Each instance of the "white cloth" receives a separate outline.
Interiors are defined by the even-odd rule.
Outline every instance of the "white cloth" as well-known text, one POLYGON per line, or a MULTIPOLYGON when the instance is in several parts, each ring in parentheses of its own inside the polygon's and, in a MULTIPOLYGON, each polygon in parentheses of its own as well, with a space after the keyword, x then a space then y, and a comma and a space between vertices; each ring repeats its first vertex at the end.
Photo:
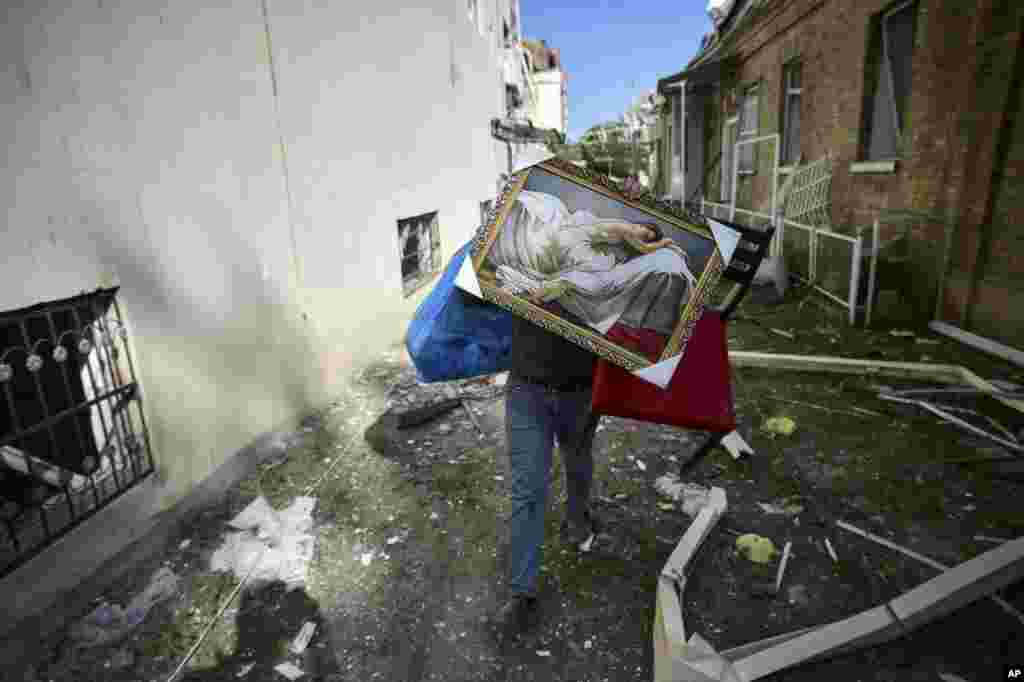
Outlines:
MULTIPOLYGON (((569 291, 558 299, 563 307, 603 334, 621 317, 650 276, 659 275, 683 278, 693 288, 695 280, 681 251, 665 248, 635 257, 620 244, 600 244, 604 225, 627 222, 620 219, 603 219, 583 210, 570 212, 560 198, 544 193, 523 190, 519 193, 509 217, 488 257, 497 270, 504 266, 520 272, 527 278, 541 283, 562 281, 570 285, 569 291)), ((681 306, 681 301, 663 301, 664 304, 681 306)))

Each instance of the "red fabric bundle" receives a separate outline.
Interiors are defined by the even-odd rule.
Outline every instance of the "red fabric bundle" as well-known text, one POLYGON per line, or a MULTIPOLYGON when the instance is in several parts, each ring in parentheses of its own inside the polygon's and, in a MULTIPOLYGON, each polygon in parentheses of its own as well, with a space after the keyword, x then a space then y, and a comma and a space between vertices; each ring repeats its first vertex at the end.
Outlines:
MULTIPOLYGON (((717 312, 706 310, 696 326, 671 381, 665 389, 634 376, 629 371, 602 359, 597 360, 594 378, 592 408, 595 414, 622 417, 690 429, 728 434, 736 425, 733 403, 725 324, 717 312)), ((650 330, 633 328, 616 323, 606 334, 607 339, 656 361, 669 338, 650 330)))

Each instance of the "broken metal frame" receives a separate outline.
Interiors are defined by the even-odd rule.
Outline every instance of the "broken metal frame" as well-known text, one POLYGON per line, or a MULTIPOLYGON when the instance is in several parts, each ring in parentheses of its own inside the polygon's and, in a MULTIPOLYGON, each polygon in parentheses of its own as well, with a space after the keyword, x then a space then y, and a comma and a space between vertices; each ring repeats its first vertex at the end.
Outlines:
POLYGON ((719 653, 696 632, 687 638, 682 612, 683 594, 692 562, 703 543, 727 509, 725 493, 721 488, 712 488, 708 503, 697 516, 666 563, 658 580, 654 631, 654 682, 750 682, 783 669, 813 660, 820 660, 891 641, 996 591, 1024 577, 1024 538, 1010 541, 952 568, 885 603, 842 620, 771 637, 729 649, 719 653))
POLYGON ((791 220, 778 215, 773 219, 771 215, 705 200, 701 198, 701 214, 707 214, 708 208, 729 211, 730 215, 738 213, 761 219, 776 226, 776 235, 771 254, 778 256, 784 255, 785 230, 789 227, 805 231, 808 236, 808 261, 807 277, 796 275, 816 290, 848 311, 848 318, 851 325, 856 323, 857 313, 862 311, 864 326, 870 325, 873 311, 873 302, 876 285, 879 236, 880 227, 877 219, 873 224, 869 238, 865 237, 866 228, 858 228, 856 236, 845 235, 823 228, 791 220), (851 246, 851 273, 848 292, 845 300, 818 284, 817 261, 819 239, 830 239, 849 242, 851 246), (865 254, 869 259, 867 277, 867 296, 864 305, 859 302, 865 254))
POLYGON ((729 351, 730 363, 735 367, 747 367, 799 371, 806 371, 894 377, 909 380, 971 386, 1019 412, 1024 412, 1024 400, 1002 397, 999 387, 981 378, 963 366, 936 364, 864 360, 827 356, 813 356, 778 354, 749 351, 729 351))

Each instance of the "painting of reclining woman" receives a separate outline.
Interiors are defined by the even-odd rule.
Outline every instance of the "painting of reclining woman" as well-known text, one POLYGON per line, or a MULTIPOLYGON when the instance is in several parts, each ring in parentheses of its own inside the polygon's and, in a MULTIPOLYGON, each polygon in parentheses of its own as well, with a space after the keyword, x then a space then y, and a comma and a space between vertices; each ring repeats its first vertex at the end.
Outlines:
POLYGON ((716 253, 715 243, 708 229, 670 214, 667 207, 654 208, 637 199, 627 198, 597 177, 587 177, 563 162, 549 161, 524 171, 514 179, 482 241, 476 256, 478 279, 484 296, 631 369, 649 365, 652 359, 664 359, 684 350, 688 326, 702 313, 704 292, 714 284, 721 267, 708 269, 716 253))

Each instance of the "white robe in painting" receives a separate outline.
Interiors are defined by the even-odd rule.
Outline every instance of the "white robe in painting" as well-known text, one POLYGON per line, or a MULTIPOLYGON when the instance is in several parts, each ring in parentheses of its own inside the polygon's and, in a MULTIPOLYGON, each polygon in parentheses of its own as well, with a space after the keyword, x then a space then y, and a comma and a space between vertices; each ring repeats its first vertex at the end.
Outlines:
POLYGON ((549 194, 524 190, 519 193, 499 236, 487 257, 496 269, 500 285, 511 292, 534 291, 544 285, 560 282, 566 285, 566 292, 557 299, 564 308, 603 334, 618 321, 670 334, 681 313, 683 303, 695 284, 695 279, 688 266, 685 253, 679 248, 662 248, 652 253, 637 255, 603 229, 602 225, 625 222, 620 219, 602 219, 586 211, 570 212, 560 199, 549 194))

